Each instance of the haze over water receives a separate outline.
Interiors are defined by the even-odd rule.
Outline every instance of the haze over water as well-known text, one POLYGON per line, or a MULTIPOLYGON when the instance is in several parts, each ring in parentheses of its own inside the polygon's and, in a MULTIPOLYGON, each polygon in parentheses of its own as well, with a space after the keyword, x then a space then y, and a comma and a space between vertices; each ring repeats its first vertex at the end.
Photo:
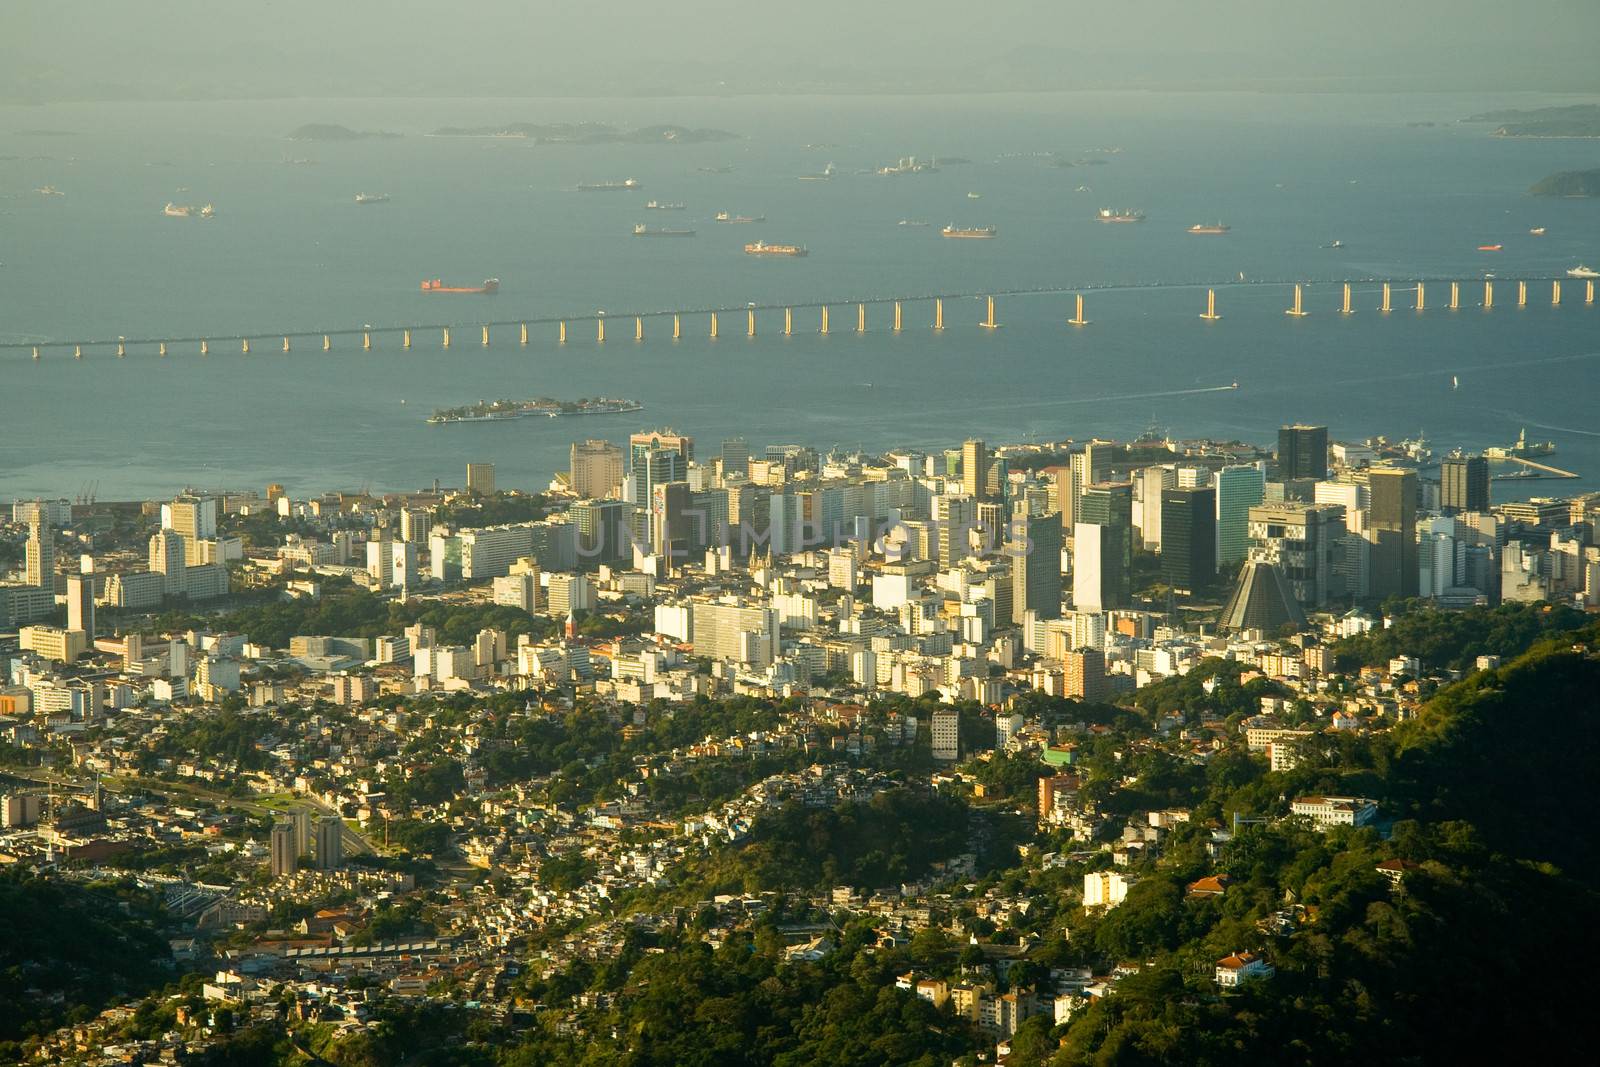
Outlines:
POLYGON ((973 434, 993 441, 1134 436, 1154 422, 1178 435, 1269 442, 1281 421, 1327 422, 1335 439, 1426 434, 1436 450, 1508 443, 1524 425, 1581 481, 1495 483, 1496 498, 1600 487, 1600 307, 1582 307, 1582 282, 1568 282, 1559 310, 1542 283, 1518 312, 1510 279, 1600 265, 1600 204, 1529 198, 1527 187, 1551 171, 1596 165, 1594 141, 1505 141, 1454 120, 1491 107, 1566 104, 1568 97, 1086 93, 965 97, 616 100, 318 101, 0 107, 0 334, 7 340, 259 334, 249 357, 220 342, 203 361, 190 344, 159 360, 153 351, 0 355, 0 498, 73 494, 92 481, 103 499, 165 494, 182 486, 403 489, 459 480, 467 460, 495 461, 502 487, 542 488, 574 439, 671 424, 712 450, 724 436, 844 447, 941 446, 973 434), (1307 320, 1287 319, 1288 288, 1220 290, 1222 322, 1200 323, 1204 290, 1091 293, 1087 329, 1070 330, 1066 295, 1002 299, 999 331, 977 330, 978 304, 947 304, 947 331, 932 334, 928 304, 906 305, 907 330, 894 336, 885 307, 855 336, 853 307, 835 307, 832 337, 817 337, 815 311, 797 311, 795 338, 769 312, 750 341, 741 316, 724 318, 718 342, 695 317, 675 345, 663 319, 635 346, 631 321, 613 319, 605 347, 593 345, 593 320, 575 320, 565 349, 547 326, 524 349, 504 330, 485 351, 474 327, 443 352, 432 333, 363 353, 357 340, 281 354, 275 331, 544 316, 1082 284, 1227 281, 1242 272, 1251 279, 1460 276, 1468 309, 1446 312, 1447 286, 1430 286, 1424 315, 1397 288, 1393 315, 1378 316, 1376 286, 1359 286, 1357 316, 1339 317, 1337 285, 1312 285, 1307 320), (681 146, 536 146, 525 141, 421 137, 436 126, 591 120, 730 129, 744 140, 681 146), (488 397, 637 397, 640 415, 428 427, 429 411, 488 397), (309 121, 406 134, 346 143, 290 143, 283 135, 309 121), (889 178, 857 173, 909 155, 970 158, 932 173, 889 178), (499 276, 499 296, 424 296, 416 286, 426 276, 469 285, 499 276), (754 238, 809 245, 806 260, 754 260, 739 250, 754 238), (942 241, 944 223, 999 226, 996 241, 942 241), (638 240, 629 233, 635 223, 698 229, 693 240, 638 240), (644 183, 638 193, 578 194, 574 184, 632 177, 644 183), (1106 227, 1091 220, 1101 206, 1146 211, 1143 225, 1106 227), (163 218, 165 202, 217 205, 212 222, 163 218), (1485 270, 1501 277, 1492 315, 1476 307, 1485 270), (768 217, 764 225, 714 225, 717 210, 768 217), (1226 237, 1190 237, 1188 225, 1223 220, 1226 237), (830 183, 795 180, 831 161, 840 172, 830 183), (647 199, 686 202, 686 212, 643 211, 647 199), (358 191, 392 194, 385 205, 355 206, 358 191), (1106 164, 1053 167, 1043 152, 1106 164))

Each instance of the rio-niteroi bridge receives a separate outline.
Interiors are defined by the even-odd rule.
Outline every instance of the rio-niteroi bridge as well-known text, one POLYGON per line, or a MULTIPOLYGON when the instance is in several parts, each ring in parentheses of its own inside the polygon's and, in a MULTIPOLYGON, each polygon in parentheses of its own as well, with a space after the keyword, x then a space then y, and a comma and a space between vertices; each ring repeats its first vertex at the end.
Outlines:
POLYGON ((1284 290, 1286 315, 1296 319, 1323 312, 1341 314, 1480 310, 1488 313, 1505 306, 1526 307, 1532 301, 1562 307, 1565 287, 1573 291, 1568 302, 1591 309, 1595 304, 1595 279, 1545 276, 1514 279, 1421 278, 1398 282, 1373 278, 1318 280, 1235 280, 1215 282, 1118 283, 1002 289, 987 292, 945 293, 660 310, 502 318, 327 329, 261 329, 229 334, 0 342, 0 350, 29 351, 35 360, 64 352, 80 359, 91 352, 152 352, 162 357, 181 350, 207 355, 216 346, 249 354, 253 345, 288 352, 305 345, 325 351, 356 344, 369 351, 383 342, 405 348, 423 345, 482 344, 510 333, 519 344, 605 343, 609 337, 637 341, 664 335, 678 341, 690 330, 715 340, 727 330, 753 338, 761 327, 791 336, 799 330, 866 333, 870 324, 900 332, 909 327, 909 312, 921 313, 925 328, 947 329, 947 305, 980 301, 979 319, 954 316, 948 325, 999 329, 998 301, 1011 297, 1062 296, 1073 298, 1063 309, 1065 327, 1087 327, 1088 297, 1100 293, 1146 290, 1194 290, 1197 319, 1209 324, 1223 320, 1219 291, 1272 288, 1284 290), (1308 290, 1331 288, 1337 296, 1323 307, 1308 300, 1308 290), (843 312, 845 322, 834 321, 833 312, 843 312))

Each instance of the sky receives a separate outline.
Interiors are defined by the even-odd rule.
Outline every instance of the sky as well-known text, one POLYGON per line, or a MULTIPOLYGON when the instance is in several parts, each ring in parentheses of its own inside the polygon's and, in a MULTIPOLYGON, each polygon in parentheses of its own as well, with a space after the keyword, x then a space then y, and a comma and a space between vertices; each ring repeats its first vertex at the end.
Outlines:
POLYGON ((0 100, 335 96, 661 95, 710 92, 909 91, 1136 87, 1600 91, 1600 3, 1595 0, 879 0, 473 0, 461 4, 438 0, 174 0, 5 0, 0 5, 0 100))

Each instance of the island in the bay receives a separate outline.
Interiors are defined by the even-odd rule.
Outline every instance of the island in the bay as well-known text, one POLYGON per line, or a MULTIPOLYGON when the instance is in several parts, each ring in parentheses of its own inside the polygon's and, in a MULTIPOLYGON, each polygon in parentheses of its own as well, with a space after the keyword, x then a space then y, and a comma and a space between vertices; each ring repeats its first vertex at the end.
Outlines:
POLYGON ((736 140, 741 135, 718 129, 685 127, 674 125, 657 125, 631 129, 625 129, 601 123, 563 123, 543 124, 519 122, 507 124, 469 127, 446 126, 433 131, 432 136, 524 138, 542 143, 587 145, 606 144, 685 144, 736 140))
POLYGON ((565 401, 547 397, 539 397, 529 400, 498 399, 460 407, 436 409, 426 421, 433 425, 464 422, 502 421, 534 416, 552 417, 627 413, 642 410, 642 404, 636 400, 602 397, 565 401))
POLYGON ((1558 172, 1550 175, 1533 185, 1530 190, 1531 194, 1536 196, 1586 198, 1600 196, 1600 168, 1558 172))
POLYGON ((288 139, 298 141, 349 141, 373 138, 398 138, 401 134, 384 131, 359 131, 338 124, 322 123, 311 123, 300 126, 288 135, 288 139))
POLYGON ((1492 136, 1535 138, 1600 138, 1600 105, 1583 104, 1526 110, 1509 109, 1485 112, 1468 117, 1464 122, 1475 123, 1496 123, 1492 136))

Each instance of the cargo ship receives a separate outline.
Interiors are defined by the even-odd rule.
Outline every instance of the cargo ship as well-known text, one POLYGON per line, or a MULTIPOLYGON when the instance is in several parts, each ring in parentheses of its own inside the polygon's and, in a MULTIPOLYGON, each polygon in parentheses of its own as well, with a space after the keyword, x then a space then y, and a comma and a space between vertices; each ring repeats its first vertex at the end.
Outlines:
POLYGON ((659 227, 653 227, 638 223, 633 229, 633 235, 637 237, 694 237, 697 232, 692 229, 679 229, 659 227))
POLYGON ((436 425, 467 422, 506 421, 529 417, 552 417, 630 413, 642 410, 642 404, 636 400, 601 397, 567 401, 544 397, 519 401, 506 399, 491 401, 481 401, 477 404, 454 408, 438 409, 426 419, 427 424, 436 425))
POLYGON ((468 286, 445 286, 441 279, 424 280, 420 284, 420 290, 425 293, 470 294, 490 294, 497 293, 499 288, 499 279, 495 278, 486 279, 481 286, 472 287, 468 286))
POLYGON ((997 236, 997 227, 978 227, 958 228, 952 224, 945 227, 940 231, 942 236, 947 238, 968 239, 991 239, 997 236))
POLYGON ((1230 226, 1218 222, 1214 224, 1197 224, 1190 227, 1187 232, 1193 235, 1222 235, 1230 232, 1230 226))
POLYGON ((679 211, 685 210, 686 205, 682 203, 661 202, 656 200, 649 200, 644 207, 648 210, 679 211))
POLYGON ((714 221, 721 223, 744 224, 766 222, 766 216, 758 216, 732 215, 728 212, 720 211, 714 217, 714 221))
POLYGON ((192 216, 193 210, 192 206, 182 205, 178 205, 168 202, 163 209, 163 214, 168 217, 175 218, 188 218, 192 216))
POLYGON ((1145 214, 1140 211, 1131 211, 1102 208, 1097 215, 1098 221, 1105 223, 1133 223, 1145 221, 1145 214))
POLYGON ((808 255, 808 250, 803 246, 780 244, 769 244, 763 241, 757 241, 744 245, 744 252, 748 255, 765 256, 804 257, 808 255))
POLYGON ((355 203, 364 205, 364 204, 387 203, 390 199, 389 194, 371 194, 362 192, 355 195, 355 203))
POLYGON ((642 184, 638 179, 628 178, 621 181, 611 181, 595 183, 580 183, 575 187, 579 191, 608 192, 616 192, 642 189, 642 184))
POLYGON ((1528 442, 1524 427, 1515 442, 1508 447, 1495 446, 1484 449, 1484 454, 1491 459, 1522 458, 1538 456, 1552 456, 1557 449, 1553 442, 1533 443, 1528 442))
POLYGON ((1503 245, 1499 244, 1487 244, 1478 246, 1477 250, 1481 252, 1498 252, 1503 250, 1503 245))

